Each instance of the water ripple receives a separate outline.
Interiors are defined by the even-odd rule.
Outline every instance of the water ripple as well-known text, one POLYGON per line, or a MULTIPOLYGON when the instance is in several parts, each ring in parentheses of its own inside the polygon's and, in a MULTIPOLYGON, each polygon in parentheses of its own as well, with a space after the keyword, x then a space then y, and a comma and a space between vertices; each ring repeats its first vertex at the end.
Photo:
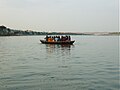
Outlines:
POLYGON ((44 38, 44 36, 34 36, 28 37, 24 36, 20 37, 16 36, 17 37, 4 37, 0 38, 0 90, 119 90, 119 71, 120 73, 118 66, 118 38, 116 37, 109 37, 83 36, 85 37, 77 36, 72 36, 74 37, 76 41, 74 45, 51 45, 47 44, 47 45, 39 43, 38 43, 40 38, 44 38))

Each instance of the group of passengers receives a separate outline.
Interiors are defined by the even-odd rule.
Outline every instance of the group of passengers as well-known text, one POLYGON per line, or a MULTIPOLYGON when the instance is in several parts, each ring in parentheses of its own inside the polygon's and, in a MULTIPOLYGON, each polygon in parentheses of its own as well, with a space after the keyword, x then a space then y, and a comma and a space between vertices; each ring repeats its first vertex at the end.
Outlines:
POLYGON ((67 36, 48 36, 48 35, 45 37, 46 41, 50 42, 59 41, 71 41, 71 37, 66 35, 67 36))

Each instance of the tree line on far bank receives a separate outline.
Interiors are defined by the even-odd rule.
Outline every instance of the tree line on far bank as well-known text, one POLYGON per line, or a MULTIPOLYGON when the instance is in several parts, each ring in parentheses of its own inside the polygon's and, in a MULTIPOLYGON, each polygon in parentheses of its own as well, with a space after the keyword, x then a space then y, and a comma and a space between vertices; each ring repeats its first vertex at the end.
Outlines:
POLYGON ((37 32, 28 30, 24 31, 20 30, 16 30, 8 28, 2 25, 1 27, 0 25, 0 36, 18 36, 31 35, 46 35, 48 33, 46 32, 37 32))
POLYGON ((104 35, 108 35, 106 36, 113 35, 120 35, 120 32, 108 32, 106 33, 107 32, 103 32, 101 33, 102 32, 97 32, 97 34, 93 32, 89 33, 78 33, 64 32, 39 32, 28 30, 25 31, 12 29, 5 27, 7 26, 2 25, 1 27, 0 25, 0 36, 21 36, 34 35, 101 35, 99 36, 104 35))
POLYGON ((24 31, 20 30, 16 30, 8 28, 7 27, 2 25, 1 27, 0 25, 0 36, 20 36, 33 35, 86 35, 88 34, 80 33, 68 33, 70 32, 66 33, 54 32, 39 32, 28 30, 24 31))

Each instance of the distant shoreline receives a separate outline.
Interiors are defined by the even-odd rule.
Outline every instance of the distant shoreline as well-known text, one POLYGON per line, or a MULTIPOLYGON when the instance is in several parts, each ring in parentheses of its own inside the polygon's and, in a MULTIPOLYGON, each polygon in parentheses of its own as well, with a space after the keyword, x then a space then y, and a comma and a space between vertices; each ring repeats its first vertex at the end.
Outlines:
POLYGON ((4 26, 0 26, 0 36, 34 36, 38 35, 36 36, 41 35, 84 35, 99 36, 120 36, 120 32, 83 32, 79 33, 73 32, 39 32, 28 30, 24 31, 20 30, 16 30, 8 28, 4 26))

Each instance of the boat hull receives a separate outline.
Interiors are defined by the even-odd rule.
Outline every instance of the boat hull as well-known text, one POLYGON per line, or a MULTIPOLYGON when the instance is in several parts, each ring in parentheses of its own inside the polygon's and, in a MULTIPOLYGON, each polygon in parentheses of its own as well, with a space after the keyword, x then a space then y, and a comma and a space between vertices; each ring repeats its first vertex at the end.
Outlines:
POLYGON ((76 41, 58 41, 50 42, 43 40, 39 40, 42 42, 40 43, 47 44, 72 44, 76 41))

